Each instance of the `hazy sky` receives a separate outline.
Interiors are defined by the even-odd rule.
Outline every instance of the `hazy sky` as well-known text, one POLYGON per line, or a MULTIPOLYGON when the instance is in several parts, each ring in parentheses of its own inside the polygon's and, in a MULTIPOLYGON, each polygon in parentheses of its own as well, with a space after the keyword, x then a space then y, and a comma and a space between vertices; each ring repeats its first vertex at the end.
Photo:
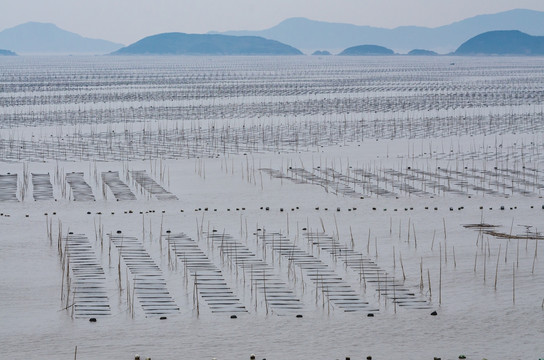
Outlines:
POLYGON ((435 27, 480 14, 488 14, 516 8, 524 8, 544 11, 544 0, 265 0, 79 0, 0 0, 0 30, 30 21, 51 22, 64 29, 75 32, 87 37, 100 38, 128 44, 148 35, 172 31, 195 33, 203 33, 213 30, 258 30, 268 28, 289 17, 306 17, 311 19, 333 22, 342 22, 391 28, 403 25, 414 25, 435 27))

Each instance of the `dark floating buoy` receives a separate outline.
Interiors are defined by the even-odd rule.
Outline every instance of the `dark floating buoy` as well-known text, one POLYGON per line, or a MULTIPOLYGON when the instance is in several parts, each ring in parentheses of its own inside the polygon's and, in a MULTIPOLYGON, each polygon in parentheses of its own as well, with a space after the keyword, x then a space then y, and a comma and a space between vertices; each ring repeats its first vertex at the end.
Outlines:
POLYGON ((166 316, 162 316, 161 315, 160 320, 165 320, 168 318, 166 316))
POLYGON ((89 211, 86 213, 89 215, 92 213, 89 211))
POLYGON ((69 232, 69 235, 73 235, 73 232, 69 232))
POLYGON ((466 356, 464 355, 459 355, 458 359, 466 359, 466 356))
POLYGON ((438 316, 437 311, 433 311, 433 313, 432 311, 430 315, 433 316, 437 316, 437 314, 438 316))
POLYGON ((366 359, 368 360, 372 360, 372 356, 367 356, 366 359))
POLYGON ((374 317, 374 314, 373 313, 369 313, 368 312, 367 317, 374 317))
POLYGON ((298 314, 297 313, 296 318, 303 318, 303 315, 302 314, 298 314))
POLYGON ((166 233, 169 234, 171 233, 171 230, 167 230, 166 233))
POLYGON ((94 318, 90 318, 89 321, 89 322, 94 323, 97 321, 96 318, 92 317, 94 318))
POLYGON ((337 212, 340 212, 341 211, 340 207, 337 207, 336 211, 337 209, 337 212))
POLYGON ((237 319, 237 315, 231 315, 230 318, 233 319, 237 319))
POLYGON ((305 231, 308 229, 305 227, 303 227, 302 230, 305 231))
POLYGON ((121 230, 116 230, 118 231, 115 233, 120 234, 123 232, 121 230))
POLYGON ((250 356, 250 360, 255 360, 256 359, 255 354, 251 354, 250 356))

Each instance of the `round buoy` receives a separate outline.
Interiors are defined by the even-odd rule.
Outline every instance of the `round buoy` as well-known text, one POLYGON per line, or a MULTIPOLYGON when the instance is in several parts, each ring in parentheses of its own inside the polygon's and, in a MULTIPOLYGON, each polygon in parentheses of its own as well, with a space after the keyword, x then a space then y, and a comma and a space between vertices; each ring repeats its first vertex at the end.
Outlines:
POLYGON ((97 321, 96 318, 91 318, 90 317, 89 322, 94 323, 97 321))

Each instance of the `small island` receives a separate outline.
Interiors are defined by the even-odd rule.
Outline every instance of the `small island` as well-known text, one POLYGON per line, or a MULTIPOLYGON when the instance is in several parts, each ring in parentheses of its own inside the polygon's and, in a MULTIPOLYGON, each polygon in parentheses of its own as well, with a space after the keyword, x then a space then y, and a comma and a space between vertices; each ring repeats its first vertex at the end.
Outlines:
POLYGON ((454 55, 521 55, 525 56, 534 55, 544 55, 544 36, 532 36, 516 30, 510 31, 492 31, 480 34, 470 39, 464 43, 455 51, 454 55))
POLYGON ((407 55, 416 56, 435 56, 439 54, 435 52, 430 50, 420 49, 413 49, 415 50, 411 50, 407 55))
POLYGON ((344 56, 365 56, 386 55, 394 55, 394 51, 390 49, 381 46, 375 45, 361 45, 357 46, 351 47, 342 51, 339 55, 344 56))
POLYGON ((329 56, 332 54, 328 51, 324 50, 317 50, 312 53, 313 56, 329 56))
POLYGON ((295 48, 277 41, 255 36, 233 36, 213 34, 164 33, 147 37, 142 39, 137 42, 113 52, 112 55, 302 55, 302 52, 295 48))
POLYGON ((9 50, 0 49, 0 56, 17 56, 17 54, 16 53, 9 50))

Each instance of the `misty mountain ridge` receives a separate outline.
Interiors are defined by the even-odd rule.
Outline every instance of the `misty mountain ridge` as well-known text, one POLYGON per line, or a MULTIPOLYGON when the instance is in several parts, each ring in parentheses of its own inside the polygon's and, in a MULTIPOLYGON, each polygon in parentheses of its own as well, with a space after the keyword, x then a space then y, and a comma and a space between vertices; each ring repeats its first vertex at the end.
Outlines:
POLYGON ((18 53, 43 54, 102 54, 114 51, 124 46, 106 40, 85 38, 77 34, 59 28, 55 25, 50 23, 29 22, 10 28, 6 29, 0 32, 0 48, 4 48, 9 49, 18 53))
POLYGON ((412 26, 403 26, 392 29, 337 23, 310 20, 305 18, 288 18, 272 28, 256 31, 228 31, 221 34, 236 35, 248 35, 259 36, 279 41, 310 53, 316 50, 328 50, 332 52, 339 52, 346 48, 364 44, 377 44, 392 49, 398 53, 406 53, 413 49, 425 49, 441 53, 449 53, 455 51, 462 43, 475 36, 482 33, 495 30, 518 30, 533 35, 544 35, 544 12, 521 9, 517 9, 494 14, 480 15, 435 28, 412 26))

